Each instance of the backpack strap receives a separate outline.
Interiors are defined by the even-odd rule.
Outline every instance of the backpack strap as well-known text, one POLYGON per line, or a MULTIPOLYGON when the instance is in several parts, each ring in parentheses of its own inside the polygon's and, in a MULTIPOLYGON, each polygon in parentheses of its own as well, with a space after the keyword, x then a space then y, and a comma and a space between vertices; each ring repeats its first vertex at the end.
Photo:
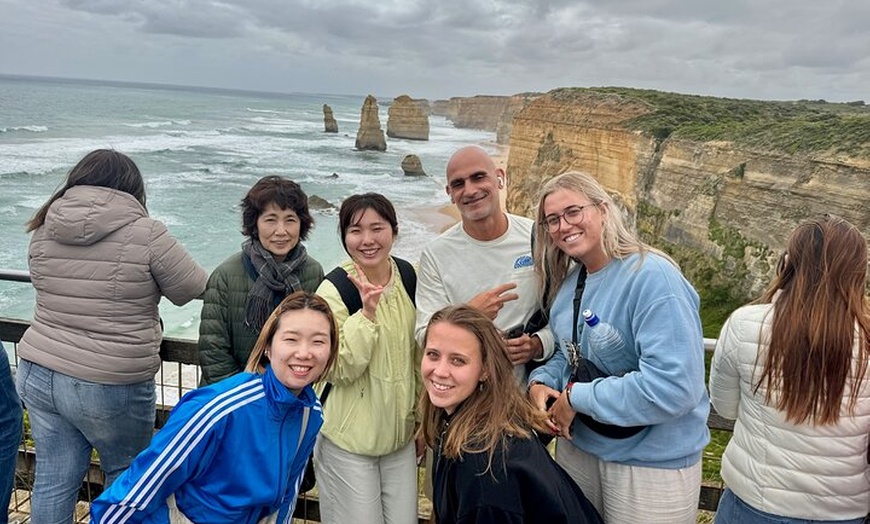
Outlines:
POLYGON ((340 265, 332 270, 325 276, 325 280, 330 281, 336 288, 350 316, 362 308, 362 301, 358 290, 349 279, 346 271, 340 265))
POLYGON ((416 307, 416 302, 415 297, 417 280, 416 273, 411 263, 403 259, 396 257, 392 257, 398 268, 401 278, 402 283, 413 305, 416 307))
MULTIPOLYGON (((362 309, 362 302, 359 292, 348 277, 347 273, 343 268, 339 266, 330 271, 324 278, 330 281, 336 288, 350 316, 362 309)), ((417 283, 416 273, 411 263, 403 259, 396 257, 392 257, 398 268, 402 283, 411 301, 415 306, 416 281, 417 283)))

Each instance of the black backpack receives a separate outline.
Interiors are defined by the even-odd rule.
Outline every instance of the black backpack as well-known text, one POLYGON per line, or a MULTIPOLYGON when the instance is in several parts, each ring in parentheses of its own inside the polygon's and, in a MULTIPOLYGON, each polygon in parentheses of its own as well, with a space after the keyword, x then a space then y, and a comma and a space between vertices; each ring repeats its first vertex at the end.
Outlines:
MULTIPOLYGON (((361 298, 357 289, 349 279, 345 270, 340 266, 335 268, 325 276, 325 280, 329 281, 335 286, 339 293, 342 300, 348 311, 350 316, 362 308, 361 298)), ((416 281, 416 273, 411 263, 403 259, 396 257, 392 257, 398 268, 401 278, 404 287, 413 304, 416 305, 415 301, 416 281)))
MULTIPOLYGON (((362 301, 358 290, 348 277, 347 272, 340 266, 335 268, 324 277, 334 285, 350 315, 354 314, 362 308, 362 301)), ((396 257, 392 257, 398 268, 402 283, 413 304, 416 305, 415 298, 417 280, 415 271, 410 262, 396 257)), ((313 464, 313 455, 308 461, 302 483, 299 490, 300 495, 306 493, 312 489, 316 483, 316 479, 313 464)), ((326 382, 320 397, 321 406, 324 406, 332 386, 331 382, 326 382)))

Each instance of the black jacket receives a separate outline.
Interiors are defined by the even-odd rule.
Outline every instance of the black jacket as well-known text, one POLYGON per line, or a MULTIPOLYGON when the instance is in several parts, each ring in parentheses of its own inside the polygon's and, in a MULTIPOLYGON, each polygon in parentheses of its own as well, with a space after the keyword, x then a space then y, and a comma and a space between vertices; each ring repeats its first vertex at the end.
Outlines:
POLYGON ((507 453, 503 454, 501 448, 495 450, 491 471, 486 472, 488 453, 464 454, 461 459, 453 460, 445 457, 437 450, 433 492, 435 513, 438 524, 503 524, 526 523, 565 524, 604 523, 599 514, 565 470, 557 464, 536 437, 526 439, 512 438, 507 439, 507 453))

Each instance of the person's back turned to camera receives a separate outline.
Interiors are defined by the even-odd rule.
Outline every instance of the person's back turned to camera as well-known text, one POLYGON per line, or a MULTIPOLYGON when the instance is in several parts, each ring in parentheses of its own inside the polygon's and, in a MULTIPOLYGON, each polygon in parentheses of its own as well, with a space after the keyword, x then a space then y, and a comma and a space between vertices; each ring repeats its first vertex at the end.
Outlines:
POLYGON ((721 416, 736 420, 734 434, 723 455, 721 475, 727 486, 716 515, 717 524, 834 522, 852 524, 862 523, 870 508, 870 376, 867 371, 870 354, 870 310, 866 294, 868 254, 867 243, 860 230, 841 218, 828 215, 800 224, 791 235, 773 281, 757 303, 736 309, 721 330, 712 363, 709 384, 712 403, 721 416))

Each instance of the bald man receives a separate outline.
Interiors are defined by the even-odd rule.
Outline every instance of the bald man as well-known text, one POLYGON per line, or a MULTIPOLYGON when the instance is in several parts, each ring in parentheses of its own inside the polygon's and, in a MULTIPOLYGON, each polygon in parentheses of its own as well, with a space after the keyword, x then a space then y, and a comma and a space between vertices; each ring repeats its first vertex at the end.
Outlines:
MULTIPOLYGON (((505 185, 505 173, 482 148, 472 146, 459 149, 448 162, 446 192, 460 212, 461 220, 425 247, 420 258, 416 296, 417 316, 415 336, 422 345, 427 323, 434 313, 447 305, 465 303, 482 311, 503 331, 526 322, 539 307, 539 285, 534 272, 530 241, 534 221, 527 218, 506 213, 502 208, 500 193, 505 185)), ((553 337, 548 327, 531 334, 526 333, 506 341, 517 379, 525 379, 525 363, 532 359, 545 360, 554 352, 553 337)))

